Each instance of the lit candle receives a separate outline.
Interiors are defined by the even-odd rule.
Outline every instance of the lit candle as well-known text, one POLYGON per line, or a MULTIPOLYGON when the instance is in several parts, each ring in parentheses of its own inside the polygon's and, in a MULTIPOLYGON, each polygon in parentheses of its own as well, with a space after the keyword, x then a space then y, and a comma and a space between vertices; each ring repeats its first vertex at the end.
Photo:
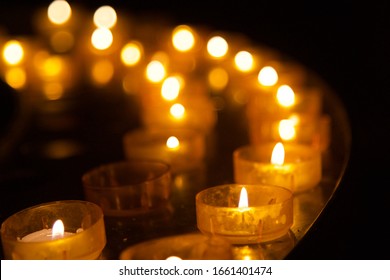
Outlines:
MULTIPOLYGON (((66 232, 65 233, 64 226, 62 220, 56 220, 54 223, 52 228, 48 229, 43 229, 29 234, 20 239, 21 242, 39 242, 52 240, 66 237, 74 235, 76 233, 66 232)), ((83 229, 78 229, 81 230, 83 229)))
POLYGON ((316 117, 307 115, 297 114, 291 114, 288 118, 278 119, 265 118, 257 121, 253 120, 248 123, 249 140, 251 144, 256 145, 273 142, 280 141, 311 146, 320 150, 320 151, 324 151, 329 147, 330 131, 330 119, 328 115, 316 116, 316 117))
POLYGON ((319 150, 314 147, 296 144, 286 143, 276 143, 278 144, 258 145, 248 145, 240 147, 233 152, 234 171, 235 183, 248 184, 264 183, 281 186, 292 189, 295 193, 307 190, 316 186, 320 183, 322 174, 321 154, 319 150))
POLYGON ((26 260, 33 259, 97 259, 99 258, 106 243, 106 239, 103 215, 101 208, 92 203, 84 201, 58 201, 39 205, 21 211, 13 215, 4 221, 1 228, 1 232, 4 255, 6 259, 22 259, 26 260))
POLYGON ((270 241, 277 239, 287 234, 293 222, 293 206, 292 191, 286 188, 267 185, 252 185, 228 184, 209 188, 199 192, 196 196, 196 208, 197 226, 202 233, 213 236, 222 237, 226 239, 233 244, 252 244, 270 241))

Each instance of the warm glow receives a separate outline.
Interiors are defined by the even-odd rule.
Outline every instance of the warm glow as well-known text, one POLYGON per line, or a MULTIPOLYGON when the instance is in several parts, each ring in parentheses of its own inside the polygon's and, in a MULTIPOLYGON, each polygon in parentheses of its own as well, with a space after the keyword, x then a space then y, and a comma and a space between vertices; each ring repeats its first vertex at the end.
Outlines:
POLYGON ((193 48, 193 47, 195 43, 195 38, 191 29, 191 28, 185 25, 181 25, 181 26, 176 27, 173 32, 172 38, 172 42, 175 49, 179 51, 184 52, 188 51, 193 48))
POLYGON ((281 120, 279 123, 278 129, 281 139, 286 140, 293 140, 296 136, 295 125, 295 121, 290 119, 284 119, 286 120, 281 120))
POLYGON ((207 44, 207 50, 210 55, 215 58, 220 58, 226 55, 228 51, 228 44, 226 40, 220 36, 215 36, 210 39, 207 44))
POLYGON ((63 96, 64 90, 63 85, 62 87, 61 83, 55 82, 49 82, 51 83, 46 83, 43 88, 43 91, 47 99, 52 100, 57 100, 61 98, 63 96))
POLYGON ((7 69, 5 73, 5 80, 8 85, 15 89, 20 89, 24 87, 27 79, 25 70, 19 67, 12 67, 14 68, 7 69))
POLYGON ((52 230, 52 237, 53 239, 58 238, 62 238, 64 235, 64 225, 62 221, 57 219, 53 225, 52 230))
POLYGON ((47 12, 48 17, 51 22, 55 24, 60 25, 65 23, 70 19, 72 12, 71 8, 68 2, 63 0, 54 0, 49 6, 47 12))
POLYGON ((208 75, 208 81, 210 85, 213 89, 220 90, 224 89, 227 85, 229 80, 229 78, 228 74, 226 70, 222 68, 215 68, 211 70, 208 75))
POLYGON ((284 147, 282 143, 278 142, 275 146, 272 152, 271 161, 272 164, 281 165, 283 165, 284 161, 285 154, 284 147))
POLYGON ((236 68, 240 71, 244 72, 248 72, 253 69, 254 62, 252 54, 246 51, 241 51, 236 54, 234 59, 235 65, 236 68))
POLYGON ((133 41, 135 42, 130 42, 128 43, 122 48, 121 53, 121 60, 125 65, 130 66, 136 65, 140 60, 142 56, 143 50, 142 46, 139 42, 133 41))
POLYGON ((63 72, 64 68, 64 63, 60 56, 50 56, 44 60, 41 66, 43 71, 42 73, 45 78, 50 79, 54 77, 57 77, 63 72))
POLYGON ((177 137, 173 136, 171 136, 167 139, 166 144, 166 146, 170 149, 175 150, 179 148, 180 144, 180 143, 177 137))
POLYGON ((277 91, 277 99, 280 105, 285 107, 289 107, 293 105, 295 102, 295 96, 294 92, 289 85, 283 85, 279 87, 277 91))
POLYGON ((114 67, 111 61, 109 60, 100 60, 93 65, 91 75, 92 73, 92 79, 98 84, 105 84, 109 82, 112 78, 114 74, 114 67))
POLYGON ((115 10, 110 6, 105 5, 101 7, 96 10, 93 17, 93 21, 96 26, 100 28, 105 28, 109 29, 116 25, 117 19, 117 15, 115 10))
POLYGON ((174 77, 169 77, 165 79, 162 85, 161 92, 162 97, 166 100, 171 101, 177 98, 180 92, 182 85, 183 81, 180 77, 176 76, 172 76, 174 77))
POLYGON ((176 103, 170 107, 170 113, 174 118, 178 119, 182 119, 184 116, 185 112, 185 108, 182 104, 176 103))
POLYGON ((73 34, 69 32, 65 31, 58 31, 51 35, 50 39, 50 43, 53 48, 55 51, 60 53, 68 51, 74 46, 75 40, 73 34))
POLYGON ((276 71, 273 67, 269 66, 264 66, 260 71, 258 75, 258 80, 261 85, 266 86, 272 86, 276 84, 278 80, 278 75, 276 71))
POLYGON ((149 81, 155 83, 161 82, 164 78, 166 74, 166 71, 164 66, 161 62, 157 60, 153 60, 147 65, 146 72, 146 76, 149 81))
POLYGON ((183 260, 179 257, 175 256, 171 256, 167 258, 165 259, 167 260, 183 260))
POLYGON ((91 42, 94 47, 99 50, 103 50, 107 49, 112 45, 113 41, 113 37, 112 33, 109 29, 105 28, 99 28, 95 29, 91 37, 91 42))
POLYGON ((247 208, 249 204, 248 199, 248 195, 247 191, 245 187, 244 186, 241 190, 240 195, 238 206, 240 208, 247 208))
POLYGON ((6 63, 10 65, 16 65, 20 63, 23 60, 24 56, 24 51, 22 46, 20 42, 16 40, 10 40, 4 45, 3 50, 3 58, 6 63))

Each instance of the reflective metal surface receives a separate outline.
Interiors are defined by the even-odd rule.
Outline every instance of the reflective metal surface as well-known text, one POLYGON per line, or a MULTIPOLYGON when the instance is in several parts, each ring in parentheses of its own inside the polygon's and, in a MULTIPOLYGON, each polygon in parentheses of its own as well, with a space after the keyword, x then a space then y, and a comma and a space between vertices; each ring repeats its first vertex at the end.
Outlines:
MULTIPOLYGON (((47 100, 36 94, 18 93, 19 97, 16 104, 18 113, 9 130, 2 139, 0 181, 2 187, 0 220, 2 221, 15 212, 36 204, 55 200, 74 199, 84 199, 81 177, 87 170, 102 164, 124 159, 122 144, 123 136, 128 132, 141 126, 139 103, 136 96, 126 95, 119 85, 103 88, 94 88, 83 81, 71 93, 58 100, 47 100)), ((197 231, 195 209, 195 194, 208 187, 233 182, 232 152, 238 147, 248 143, 248 133, 244 106, 237 106, 226 101, 225 106, 218 112, 218 121, 213 131, 206 139, 207 147, 206 161, 190 169, 174 174, 171 201, 165 210, 129 218, 106 218, 107 245, 103 254, 103 259, 118 259, 124 251, 123 258, 132 258, 137 250, 161 239, 164 244, 180 240, 191 243, 203 242, 204 237, 197 231)), ((256 248, 244 248, 254 251, 254 258, 275 259, 284 259, 310 230, 336 192, 348 163, 351 143, 351 133, 346 113, 337 96, 324 82, 309 73, 309 82, 323 90, 324 113, 331 118, 331 138, 329 148, 323 152, 323 176, 319 185, 308 191, 294 195, 294 223, 287 237, 263 244, 256 248)), ((236 250, 230 258, 240 258, 241 249, 236 250)))

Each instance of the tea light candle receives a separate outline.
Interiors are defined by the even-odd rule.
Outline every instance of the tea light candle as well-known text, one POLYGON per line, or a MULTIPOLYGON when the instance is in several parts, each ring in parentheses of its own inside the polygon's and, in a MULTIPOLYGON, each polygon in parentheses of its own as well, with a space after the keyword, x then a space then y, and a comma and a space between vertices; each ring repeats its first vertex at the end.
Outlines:
POLYGON ((20 241, 25 242, 36 242, 47 241, 74 235, 74 233, 64 231, 64 225, 62 221, 58 220, 53 224, 53 228, 47 229, 43 229, 29 234, 20 239, 20 241))
POLYGON ((196 196, 196 215, 198 228, 202 233, 213 236, 222 237, 226 239, 233 244, 252 244, 265 242, 277 239, 287 234, 293 222, 293 195, 291 190, 281 187, 266 185, 254 185, 226 184, 206 189, 200 192, 196 196))
POLYGON ((292 114, 291 116, 285 119, 266 119, 255 121, 254 120, 248 123, 249 140, 251 144, 258 145, 271 142, 279 141, 281 140, 286 142, 312 146, 324 152, 329 147, 330 131, 330 120, 329 116, 325 115, 314 117, 298 114, 292 114))
POLYGON ((305 191, 318 185, 321 181, 322 173, 321 154, 319 150, 314 147, 296 144, 287 143, 283 144, 279 142, 278 144, 250 145, 240 147, 233 152, 234 176, 235 183, 246 184, 252 184, 263 183, 281 186, 290 188, 295 192, 300 192, 305 191))
POLYGON ((79 259, 98 259, 106 243, 106 239, 103 215, 101 208, 91 202, 70 200, 68 201, 60 201, 42 204, 21 211, 13 215, 4 221, 1 228, 1 234, 5 259, 33 260, 32 259, 42 260, 79 259), (52 224, 53 228, 49 228, 52 224))
POLYGON ((182 128, 178 129, 152 129, 143 128, 131 131, 126 134, 123 139, 124 149, 125 155, 127 159, 132 159, 137 158, 161 160, 170 164, 172 168, 172 173, 190 168, 200 162, 202 162, 205 154, 205 142, 204 135, 195 130, 182 128))

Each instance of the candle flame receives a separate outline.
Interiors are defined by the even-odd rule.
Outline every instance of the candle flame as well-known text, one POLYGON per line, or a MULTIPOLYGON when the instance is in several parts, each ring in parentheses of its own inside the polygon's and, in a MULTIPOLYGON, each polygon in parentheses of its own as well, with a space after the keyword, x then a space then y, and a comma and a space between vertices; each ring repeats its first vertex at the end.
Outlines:
POLYGON ((184 116, 185 112, 185 108, 182 104, 178 103, 176 103, 170 107, 170 114, 176 119, 182 119, 184 116))
POLYGON ((285 154, 284 147, 282 143, 278 142, 275 146, 272 152, 271 161, 272 164, 283 165, 284 161, 285 154))
POLYGON ((181 25, 177 27, 176 27, 173 32, 172 41, 174 48, 181 52, 185 52, 191 50, 194 46, 195 42, 195 38, 193 33, 190 27, 185 25, 181 25))
POLYGON ((52 239, 61 238, 64 236, 64 225, 62 221, 60 220, 56 220, 53 225, 52 230, 52 239))
POLYGON ((265 66, 259 71, 258 78, 259 83, 264 86, 273 86, 277 83, 278 79, 278 74, 274 68, 270 66, 265 66))
POLYGON ((10 65, 16 65, 20 63, 23 60, 24 56, 24 50, 22 45, 19 41, 15 40, 10 40, 4 45, 2 55, 5 62, 10 65))
POLYGON ((279 87, 277 91, 277 97, 276 95, 279 104, 284 107, 291 107, 295 102, 295 94, 291 87, 287 85, 283 85, 279 87))
POLYGON ((105 50, 109 48, 112 45, 113 41, 113 35, 109 28, 103 28, 99 27, 94 30, 91 37, 91 42, 94 48, 98 49, 99 50, 105 50))
POLYGON ((133 41, 128 43, 122 48, 121 53, 121 61, 127 66, 133 66, 137 64, 141 60, 143 53, 143 48, 142 44, 137 41, 133 41))
POLYGON ((182 78, 179 76, 172 76, 167 78, 163 81, 163 82, 161 90, 161 94, 162 96, 165 100, 170 101, 175 100, 179 95, 180 91, 183 86, 184 82, 182 78))
POLYGON ((102 6, 96 10, 93 17, 93 21, 96 26, 97 27, 110 29, 116 25, 117 19, 117 15, 115 9, 110 6, 106 5, 102 6))
POLYGON ((166 70, 162 62, 161 62, 157 60, 153 60, 147 65, 146 72, 146 76, 149 81, 153 83, 157 83, 161 82, 164 78, 166 74, 166 70))
POLYGON ((240 195, 240 197, 238 205, 239 208, 247 208, 249 203, 248 202, 248 195, 247 191, 245 187, 244 186, 241 190, 240 195))
POLYGON ((49 6, 47 12, 48 19, 53 23, 59 25, 66 23, 71 17, 72 13, 72 11, 71 7, 67 1, 59 0, 54 0, 49 6))
POLYGON ((173 149, 174 150, 179 148, 180 144, 180 143, 177 137, 173 136, 171 136, 167 139, 166 144, 166 145, 169 149, 173 149))
POLYGON ((246 51, 241 51, 237 53, 234 58, 235 66, 239 71, 244 72, 248 72, 253 69, 253 67, 254 63, 252 54, 246 51))
POLYGON ((278 128, 280 137, 284 140, 292 140, 296 137, 296 133, 295 126, 296 122, 294 120, 290 119, 284 119, 279 122, 279 124, 278 128))
POLYGON ((207 50, 211 57, 212 56, 214 58, 221 58, 225 56, 227 54, 228 50, 229 47, 227 42, 223 37, 219 36, 213 36, 207 43, 207 50))

